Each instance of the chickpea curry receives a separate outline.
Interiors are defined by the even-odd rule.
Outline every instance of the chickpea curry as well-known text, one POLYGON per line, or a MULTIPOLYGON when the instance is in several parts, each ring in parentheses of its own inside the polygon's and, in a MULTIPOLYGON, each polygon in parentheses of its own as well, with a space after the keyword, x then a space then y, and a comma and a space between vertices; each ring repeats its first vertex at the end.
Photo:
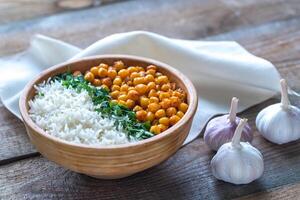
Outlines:
MULTIPOLYGON (((117 61, 111 66, 102 62, 99 66, 92 66, 84 75, 84 79, 95 86, 100 86, 106 89, 111 97, 111 102, 127 107, 135 112, 137 120, 141 122, 150 122, 150 132, 154 134, 159 134, 175 124, 182 118, 188 109, 188 105, 186 99, 186 93, 173 82, 165 75, 159 71, 158 67, 154 65, 150 65, 144 68, 140 66, 127 66, 121 61, 117 61)), ((81 75, 81 71, 74 71, 73 76, 81 75)))

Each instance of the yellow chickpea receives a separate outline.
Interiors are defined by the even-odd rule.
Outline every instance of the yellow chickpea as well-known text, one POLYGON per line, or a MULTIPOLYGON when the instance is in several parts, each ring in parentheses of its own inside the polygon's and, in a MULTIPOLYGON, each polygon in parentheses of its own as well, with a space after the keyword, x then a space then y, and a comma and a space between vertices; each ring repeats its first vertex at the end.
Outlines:
POLYGON ((127 106, 126 103, 126 101, 122 100, 118 100, 118 104, 119 104, 123 106, 127 106))
POLYGON ((138 69, 135 67, 131 66, 127 68, 130 74, 132 74, 134 72, 138 72, 138 69))
POLYGON ((101 63, 99 66, 99 68, 103 68, 108 70, 109 66, 107 64, 101 63))
POLYGON ((172 126, 173 125, 177 123, 180 119, 181 118, 176 115, 174 115, 170 117, 169 122, 172 126))
POLYGON ((157 67, 154 65, 149 65, 149 67, 148 65, 146 69, 148 70, 153 69, 153 70, 157 70, 157 67))
POLYGON ((163 75, 156 78, 156 84, 161 84, 159 85, 164 84, 165 84, 169 82, 168 77, 163 75))
POLYGON ((92 82, 94 80, 94 76, 93 73, 89 72, 87 72, 84 77, 84 79, 90 82, 92 82))
POLYGON ((151 112, 156 113, 156 110, 157 112, 160 108, 160 105, 157 103, 150 103, 148 106, 148 110, 151 112))
POLYGON ((156 70, 152 69, 150 69, 146 71, 146 74, 152 74, 150 75, 155 76, 156 70))
POLYGON ((148 90, 155 89, 156 89, 156 84, 154 82, 150 82, 146 85, 148 86, 148 90))
POLYGON ((112 79, 114 79, 117 75, 117 71, 113 69, 109 69, 107 72, 107 76, 111 78, 112 79))
POLYGON ((99 68, 98 72, 98 76, 104 78, 102 77, 106 77, 108 73, 107 69, 100 67, 102 68, 99 68))
POLYGON ((102 83, 100 79, 97 79, 95 78, 92 83, 94 86, 101 86, 102 83))
POLYGON ((118 73, 119 76, 123 79, 125 79, 128 75, 129 77, 129 71, 126 69, 121 69, 118 73))
POLYGON ((94 74, 94 76, 98 76, 98 73, 99 67, 95 67, 97 66, 93 67, 90 69, 90 72, 94 74))
POLYGON ((148 97, 158 97, 158 95, 155 89, 151 89, 148 94, 148 97))
POLYGON ((182 94, 178 91, 173 91, 172 94, 172 96, 177 96, 175 97, 181 98, 182 94))
POLYGON ((157 110, 155 113, 155 117, 159 119, 160 118, 165 117, 166 113, 165 114, 165 110, 161 109, 157 110))
POLYGON ((133 108, 133 111, 137 112, 138 111, 143 110, 143 108, 141 106, 137 105, 133 108))
POLYGON ((161 90, 166 92, 170 90, 171 86, 170 88, 170 84, 164 84, 161 86, 161 90))
POLYGON ((145 83, 145 81, 144 77, 138 77, 133 79, 133 83, 134 85, 143 84, 145 83))
POLYGON ((155 134, 159 134, 161 131, 159 127, 157 126, 159 125, 153 125, 155 126, 151 126, 150 131, 151 132, 155 134))
POLYGON ((156 97, 150 97, 149 99, 150 103, 159 103, 159 99, 156 97))
POLYGON ((106 85, 101 85, 102 88, 108 91, 110 91, 109 87, 106 85))
POLYGON ((119 96, 118 99, 119 100, 125 101, 126 102, 128 98, 127 99, 127 95, 123 94, 119 96))
POLYGON ((149 98, 145 97, 141 97, 140 100, 140 104, 143 108, 147 108, 150 102, 149 98))
POLYGON ((128 98, 134 100, 135 101, 139 99, 139 93, 135 90, 132 90, 128 91, 128 98))
POLYGON ((120 86, 118 85, 112 85, 111 90, 114 91, 120 91, 120 86))
POLYGON ((160 72, 156 72, 155 74, 155 78, 156 77, 162 76, 162 73, 160 72))
POLYGON ((111 92, 110 94, 112 98, 117 99, 120 93, 117 89, 116 91, 111 92))
POLYGON ((173 96, 171 97, 170 98, 171 102, 171 106, 174 107, 178 107, 180 103, 180 99, 177 97, 173 96))
POLYGON ((146 121, 152 122, 155 118, 155 115, 151 112, 147 112, 146 121))
POLYGON ((153 82, 155 79, 153 75, 149 74, 145 76, 146 81, 149 83, 149 82, 153 82))
POLYGON ((166 98, 169 98, 170 96, 170 94, 166 92, 160 92, 159 97, 159 98, 161 101, 166 98))
POLYGON ((169 99, 164 99, 159 103, 163 109, 165 109, 169 108, 171 104, 171 100, 169 99))
POLYGON ((121 71, 120 70, 125 68, 125 66, 123 62, 121 61, 116 61, 115 63, 114 61, 114 66, 117 71, 121 71))
POLYGON ((165 125, 165 126, 169 126, 169 118, 167 117, 163 117, 159 119, 159 123, 165 125))
POLYGON ((181 111, 179 111, 175 114, 179 117, 182 118, 184 115, 185 114, 181 111))
POLYGON ((108 76, 107 78, 103 78, 102 80, 102 84, 103 84, 109 87, 112 85, 112 81, 108 76))
POLYGON ((161 131, 162 132, 168 129, 168 126, 166 126, 162 124, 159 124, 157 125, 161 131))
POLYGON ((127 92, 129 87, 127 84, 123 84, 120 88, 120 91, 127 92))
POLYGON ((138 77, 142 77, 141 76, 138 72, 133 72, 130 74, 130 78, 133 79, 138 77))
POLYGON ((179 110, 180 111, 184 113, 186 113, 186 112, 188 109, 188 104, 184 103, 180 103, 178 108, 179 110))
POLYGON ((131 109, 135 106, 135 101, 134 101, 131 99, 127 99, 126 104, 127 107, 131 109))
POLYGON ((139 84, 135 86, 136 91, 141 95, 145 94, 146 93, 148 88, 147 87, 147 86, 143 84, 139 84))
POLYGON ((166 114, 169 118, 170 117, 174 115, 176 115, 177 111, 175 107, 169 107, 168 109, 167 107, 166 114))
POLYGON ((116 77, 113 82, 114 85, 119 85, 120 87, 122 83, 122 79, 120 77, 116 77))
POLYGON ((144 121, 146 119, 147 113, 145 110, 140 110, 136 112, 136 116, 139 121, 144 121))
POLYGON ((75 71, 74 73, 73 71, 73 76, 78 76, 83 74, 79 71, 75 71))

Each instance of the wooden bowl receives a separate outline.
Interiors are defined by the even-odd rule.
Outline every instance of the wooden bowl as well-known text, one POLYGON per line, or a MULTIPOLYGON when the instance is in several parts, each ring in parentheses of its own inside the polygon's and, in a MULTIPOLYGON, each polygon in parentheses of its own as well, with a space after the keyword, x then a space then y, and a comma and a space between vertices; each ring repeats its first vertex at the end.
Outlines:
POLYGON ((191 81, 182 73, 166 64, 153 60, 139 57, 123 55, 104 55, 102 56, 88 57, 60 64, 50 68, 44 71, 26 86, 20 98, 19 104, 21 115, 24 121, 30 139, 40 153, 48 159, 73 171, 98 178, 107 179, 113 179, 125 177, 144 170, 156 165, 167 159, 178 150, 183 143, 189 132, 197 106, 197 96, 196 91, 191 81), (177 83, 187 94, 187 99, 189 107, 183 118, 175 125, 160 134, 148 139, 137 142, 126 144, 110 146, 103 146, 97 147, 81 144, 76 144, 62 140, 48 134, 36 125, 29 116, 28 112, 29 108, 28 101, 34 97, 36 91, 34 86, 42 82, 55 75, 66 72, 68 70, 74 71, 79 70, 84 72, 92 66, 97 66, 102 62, 110 64, 121 59, 127 66, 140 66, 145 67, 151 64, 155 65, 173 81, 177 83))

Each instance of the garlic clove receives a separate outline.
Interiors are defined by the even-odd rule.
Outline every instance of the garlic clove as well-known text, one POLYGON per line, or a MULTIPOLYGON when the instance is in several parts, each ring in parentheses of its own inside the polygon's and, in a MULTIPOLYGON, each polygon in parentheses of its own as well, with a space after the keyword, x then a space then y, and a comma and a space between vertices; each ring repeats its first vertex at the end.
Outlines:
POLYGON ((232 142, 227 143, 221 146, 217 153, 213 158, 211 162, 212 173, 217 179, 225 181, 230 183, 237 184, 246 184, 251 182, 255 180, 261 176, 263 172, 264 168, 263 157, 261 153, 254 147, 247 142, 240 142, 242 131, 247 122, 247 119, 242 119, 239 124, 232 139, 232 142))
POLYGON ((258 130, 262 136, 271 142, 278 144, 282 144, 297 140, 300 138, 300 109, 290 104, 288 97, 287 90, 287 86, 286 82, 283 78, 280 82, 281 86, 281 103, 274 104, 267 107, 260 111, 256 119, 256 125, 258 130))
MULTIPOLYGON (((233 97, 231 102, 231 106, 229 114, 214 118, 214 119, 210 120, 206 127, 206 129, 204 135, 204 140, 207 145, 212 149, 216 151, 224 144, 231 141, 232 138, 235 130, 240 121, 240 118, 236 116, 238 104, 238 99, 235 97, 233 97)), ((250 126, 246 123, 242 132, 241 140, 251 142, 253 138, 253 132, 250 126)))

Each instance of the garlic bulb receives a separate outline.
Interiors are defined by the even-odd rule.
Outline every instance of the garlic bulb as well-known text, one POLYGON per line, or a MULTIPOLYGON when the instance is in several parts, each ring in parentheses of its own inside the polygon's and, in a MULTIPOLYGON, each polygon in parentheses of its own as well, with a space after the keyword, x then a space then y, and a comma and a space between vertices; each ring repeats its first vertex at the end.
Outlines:
MULTIPOLYGON (((238 98, 234 97, 233 96, 231 103, 230 113, 213 119, 207 124, 206 129, 204 135, 204 140, 207 145, 212 149, 216 151, 224 144, 231 141, 232 138, 234 134, 234 132, 240 120, 240 118, 236 116, 238 104, 238 98)), ((253 132, 247 122, 242 132, 242 135, 241 140, 251 142, 253 138, 253 132)))
POLYGON ((270 141, 274 143, 281 144, 290 142, 296 140, 300 138, 300 109, 296 107, 291 105, 288 98, 286 81, 283 79, 280 81, 281 85, 281 103, 274 104, 267 107, 260 111, 256 119, 256 124, 257 128, 263 137, 270 141))
POLYGON ((218 179, 235 184, 245 184, 249 183, 258 178, 262 175, 264 168, 263 157, 261 153, 254 147, 247 142, 240 142, 241 134, 243 129, 247 122, 247 119, 241 119, 235 131, 232 141, 221 146, 217 153, 213 158, 211 162, 211 166, 213 175, 218 179))

